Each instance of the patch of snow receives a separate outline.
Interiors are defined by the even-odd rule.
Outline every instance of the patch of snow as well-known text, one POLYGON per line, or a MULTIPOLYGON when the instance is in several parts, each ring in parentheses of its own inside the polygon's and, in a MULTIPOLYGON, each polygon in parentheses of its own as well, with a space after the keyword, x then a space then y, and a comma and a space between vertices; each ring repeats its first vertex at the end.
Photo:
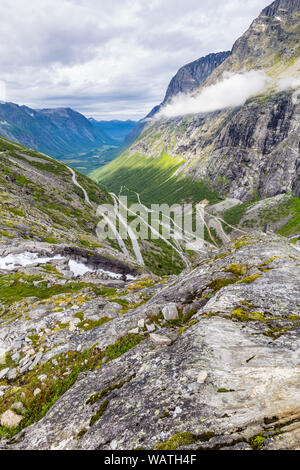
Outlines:
POLYGON ((16 267, 21 265, 23 267, 37 263, 44 264, 54 259, 65 259, 61 255, 57 255, 53 257, 41 257, 39 258, 37 253, 25 252, 18 254, 10 254, 4 257, 0 258, 0 269, 11 271, 16 267))
POLYGON ((87 273, 88 272, 93 272, 94 270, 89 268, 83 263, 72 260, 69 260, 69 263, 68 263, 70 271, 76 276, 83 275, 87 273))
MULTIPOLYGON (((38 257, 38 253, 24 252, 25 253, 14 254, 10 254, 0 258, 0 269, 10 271, 14 270, 16 267, 20 266, 25 267, 37 263, 41 264, 45 264, 51 261, 56 259, 62 260, 67 258, 60 255, 49 257, 38 257)), ((76 276, 84 275, 89 272, 101 272, 107 275, 111 278, 116 279, 121 279, 123 275, 115 273, 111 271, 104 270, 100 268, 96 269, 92 269, 83 263, 70 259, 68 264, 71 272, 76 276)), ((133 280, 136 278, 130 275, 127 275, 127 280, 133 280)))
MULTIPOLYGON (((69 263, 68 263, 70 271, 76 276, 84 275, 85 274, 89 272, 100 272, 105 274, 114 279, 121 279, 122 275, 111 271, 105 270, 100 268, 96 269, 91 268, 84 264, 84 263, 73 260, 69 260, 69 263)), ((135 280, 135 277, 126 274, 127 280, 135 280)))

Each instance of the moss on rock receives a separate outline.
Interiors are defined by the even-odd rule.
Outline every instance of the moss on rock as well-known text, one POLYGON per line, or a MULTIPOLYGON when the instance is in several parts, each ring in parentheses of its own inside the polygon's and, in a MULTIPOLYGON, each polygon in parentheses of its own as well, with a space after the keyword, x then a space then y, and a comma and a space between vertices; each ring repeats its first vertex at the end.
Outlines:
POLYGON ((230 272, 238 277, 246 274, 247 270, 247 266, 243 264, 232 264, 224 271, 226 272, 230 272))

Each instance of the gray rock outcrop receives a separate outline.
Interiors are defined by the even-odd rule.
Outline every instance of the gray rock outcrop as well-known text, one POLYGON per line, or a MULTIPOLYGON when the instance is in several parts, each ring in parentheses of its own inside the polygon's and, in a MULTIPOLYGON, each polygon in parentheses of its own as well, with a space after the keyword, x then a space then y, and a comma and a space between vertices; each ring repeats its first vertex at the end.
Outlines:
POLYGON ((96 370, 82 373, 74 385, 56 402, 43 419, 24 430, 10 442, 2 443, 5 448, 14 449, 170 449, 180 448, 191 449, 299 449, 299 344, 300 305, 299 300, 299 252, 284 239, 275 235, 261 235, 252 233, 252 237, 236 240, 229 251, 211 260, 202 261, 194 270, 184 273, 174 282, 156 293, 152 299, 142 307, 136 321, 151 310, 151 305, 174 303, 192 308, 200 298, 208 299, 182 326, 162 327, 155 336, 165 340, 146 339, 122 356, 106 363, 96 370))

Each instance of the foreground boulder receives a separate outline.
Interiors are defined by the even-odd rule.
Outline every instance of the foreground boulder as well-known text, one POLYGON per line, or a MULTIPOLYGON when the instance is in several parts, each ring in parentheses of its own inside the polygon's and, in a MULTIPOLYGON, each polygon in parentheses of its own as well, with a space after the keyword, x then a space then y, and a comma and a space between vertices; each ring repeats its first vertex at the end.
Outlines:
POLYGON ((12 411, 11 410, 7 410, 6 412, 2 414, 0 422, 1 422, 1 426, 12 427, 17 426, 20 422, 22 420, 22 416, 18 415, 12 411))

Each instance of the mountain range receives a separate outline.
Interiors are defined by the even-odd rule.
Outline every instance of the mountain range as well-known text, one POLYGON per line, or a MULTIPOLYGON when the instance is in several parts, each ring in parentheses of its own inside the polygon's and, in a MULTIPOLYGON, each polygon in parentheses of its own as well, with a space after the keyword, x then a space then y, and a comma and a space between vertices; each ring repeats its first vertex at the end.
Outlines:
MULTIPOLYGON (((242 105, 221 107, 211 112, 202 112, 166 118, 156 114, 169 106, 169 99, 152 112, 152 117, 144 119, 142 133, 123 154, 106 166, 92 173, 91 177, 116 193, 123 185, 130 189, 128 197, 133 198, 136 190, 144 203, 163 202, 167 196, 169 202, 196 200, 204 196, 203 186, 223 198, 234 198, 239 204, 238 211, 259 200, 275 197, 274 202, 276 207, 277 196, 286 194, 296 204, 299 193, 299 173, 300 169, 298 124, 299 118, 299 101, 297 89, 300 75, 300 54, 299 43, 300 21, 298 0, 278 0, 262 12, 242 37, 236 41, 230 54, 221 53, 219 66, 214 60, 206 74, 206 58, 197 62, 200 67, 204 67, 203 82, 196 86, 188 96, 196 97, 212 89, 226 77, 239 77, 250 72, 250 77, 262 77, 268 83, 261 91, 250 94, 242 105)), ((174 89, 175 78, 186 75, 183 67, 172 81, 166 96, 170 96, 170 90, 185 90, 184 81, 181 89, 178 83, 174 89)), ((294 209, 284 212, 286 218, 292 217, 294 209)), ((187 66, 188 70, 196 70, 199 75, 199 69, 187 66)), ((236 94, 236 88, 231 88, 231 95, 236 94)), ((295 224, 294 231, 299 230, 299 224, 295 224)))
MULTIPOLYGON (((125 139, 122 150, 135 134, 136 140, 115 160, 87 176, 63 162, 0 136, 0 450, 69 450, 142 451, 171 451, 236 450, 299 450, 300 255, 300 131, 300 0, 276 0, 259 15, 229 53, 212 54, 182 68, 171 82, 164 100, 125 139), (201 246, 191 246, 189 234, 178 231, 176 212, 187 201, 202 209, 203 237, 201 246), (177 204, 169 216, 173 237, 165 236, 166 220, 150 204, 155 203, 177 204), (128 230, 128 237, 120 237, 130 222, 156 236, 143 238, 128 230), (139 205, 131 205, 128 218, 125 222, 120 194, 139 205), (104 236, 120 209, 121 215, 113 236, 104 236), (99 228, 99 220, 108 222, 103 233, 99 228)), ((79 145, 98 140, 109 147, 116 135, 110 125, 83 119, 70 110, 42 111, 38 120, 45 122, 58 152, 68 139, 61 128, 61 141, 51 128, 65 125, 79 145), (79 121, 86 131, 79 137, 79 121)), ((27 122, 31 111, 8 106, 27 122)), ((115 124, 123 136, 134 123, 115 124)))
POLYGON ((140 121, 132 131, 128 134, 122 147, 118 151, 117 155, 121 154, 124 148, 128 147, 142 134, 143 130, 147 127, 149 120, 153 118, 160 110, 160 109, 177 95, 181 93, 187 93, 191 92, 199 87, 212 72, 217 67, 230 55, 230 51, 227 52, 213 53, 192 62, 180 68, 179 70, 171 80, 168 86, 163 102, 152 109, 145 118, 140 121))
POLYGON ((86 117, 70 108, 47 109, 37 110, 11 103, 1 103, 0 104, 0 134, 21 144, 71 164, 75 167, 86 173, 99 166, 107 160, 106 154, 108 149, 112 151, 123 143, 126 136, 134 127, 136 123, 132 121, 97 121, 86 117))
POLYGON ((136 127, 137 123, 138 122, 130 120, 124 121, 115 120, 107 121, 97 121, 93 118, 89 118, 89 120, 95 128, 96 127, 107 134, 113 141, 122 144, 129 133, 136 127))

